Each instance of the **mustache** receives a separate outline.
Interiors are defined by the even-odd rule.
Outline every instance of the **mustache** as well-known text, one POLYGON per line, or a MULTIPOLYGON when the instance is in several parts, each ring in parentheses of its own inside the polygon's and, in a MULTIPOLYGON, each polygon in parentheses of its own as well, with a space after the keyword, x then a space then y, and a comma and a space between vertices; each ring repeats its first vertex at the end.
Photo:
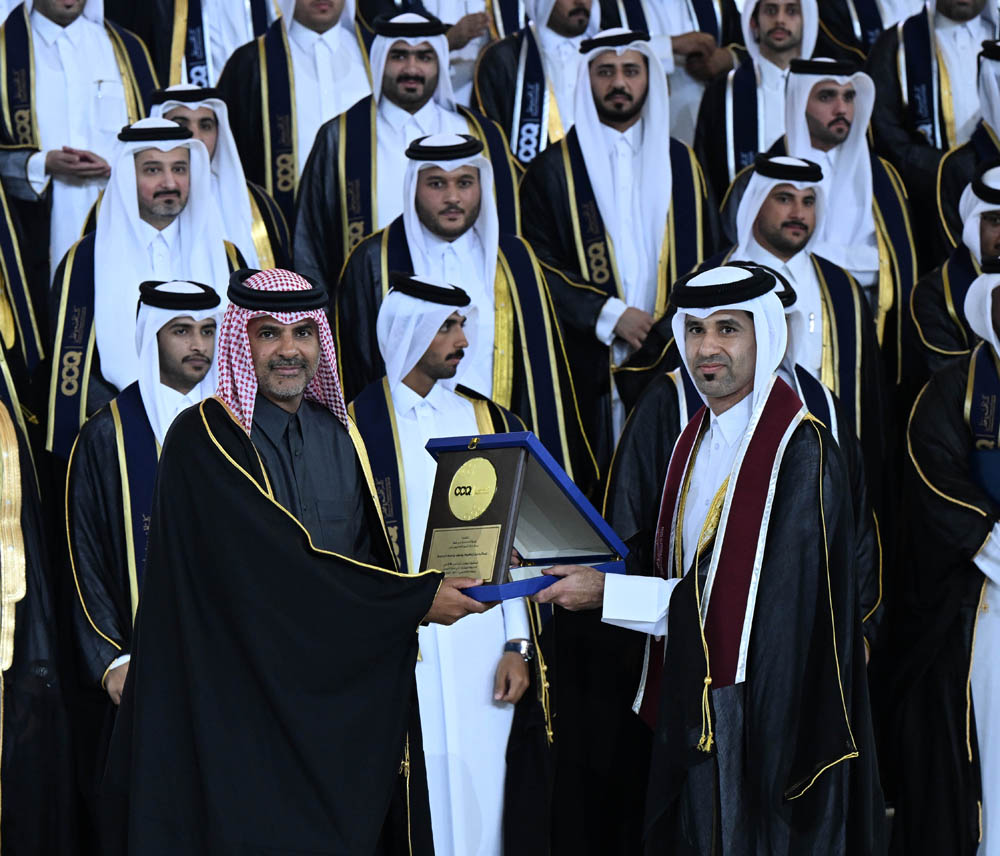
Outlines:
POLYGON ((617 87, 610 91, 604 98, 605 101, 610 101, 613 97, 620 96, 626 97, 629 102, 634 101, 634 97, 623 88, 617 87))
POLYGON ((153 198, 160 198, 166 196, 173 196, 180 197, 180 190, 163 190, 155 192, 153 198))
POLYGON ((461 207, 456 205, 448 205, 439 212, 441 216, 449 214, 464 214, 466 210, 461 207))
POLYGON ((772 36, 779 33, 783 34, 787 36, 791 35, 790 31, 783 27, 779 26, 773 28, 767 32, 767 36, 772 36))
POLYGON ((831 128, 835 125, 842 124, 850 128, 852 123, 844 117, 838 117, 828 123, 828 127, 831 128))
POLYGON ((461 360, 465 355, 465 350, 460 349, 455 352, 448 354, 445 359, 447 360, 456 359, 461 360))
POLYGON ((787 228, 796 227, 808 232, 808 227, 803 221, 795 219, 784 221, 781 225, 781 229, 787 228))
POLYGON ((306 363, 303 359, 289 358, 276 358, 268 361, 268 368, 273 369, 281 367, 291 367, 306 368, 306 363))
POLYGON ((408 74, 401 74, 396 79, 397 84, 402 84, 408 82, 413 82, 422 84, 426 83, 426 77, 422 75, 408 74))
POLYGON ((568 14, 568 17, 572 17, 576 15, 581 14, 589 17, 590 12, 585 6, 581 5, 577 5, 572 8, 568 14))

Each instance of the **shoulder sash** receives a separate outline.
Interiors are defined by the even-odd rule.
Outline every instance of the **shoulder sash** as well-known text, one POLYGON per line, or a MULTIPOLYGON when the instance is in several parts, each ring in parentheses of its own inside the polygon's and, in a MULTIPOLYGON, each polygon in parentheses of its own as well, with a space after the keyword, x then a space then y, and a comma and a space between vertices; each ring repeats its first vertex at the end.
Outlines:
POLYGON ((510 139, 512 152, 522 164, 527 165, 550 141, 548 132, 548 115, 551 104, 549 88, 539 47, 532 27, 527 27, 516 36, 520 42, 515 84, 515 94, 510 139))
POLYGON ((1000 362, 992 348, 982 341, 973 351, 970 362, 964 408, 964 418, 972 436, 974 444, 970 464, 973 476, 979 485, 996 503, 1000 503, 1000 420, 998 410, 1000 402, 1000 362))
POLYGON ((209 74, 207 45, 201 0, 174 0, 169 75, 168 85, 188 83, 204 87, 212 85, 209 74), (182 65, 186 72, 186 80, 182 74, 182 65))
POLYGON ((366 236, 375 231, 377 220, 377 160, 374 142, 376 135, 376 104, 372 97, 368 96, 355 104, 336 119, 338 126, 337 170, 339 194, 338 200, 343 244, 343 259, 366 236))
POLYGON ((56 325, 49 392, 49 414, 45 448, 66 461, 77 434, 86 417, 87 392, 95 346, 94 303, 94 233, 90 233, 75 244, 68 253, 60 287, 61 296, 56 325))
POLYGON ((902 379, 903 349, 903 319, 905 308, 909 306, 911 292, 917 278, 917 259, 906 196, 901 179, 894 169, 873 153, 871 157, 873 184, 873 211, 875 216, 876 236, 881 255, 888 255, 887 259, 880 259, 877 307, 875 318, 879 343, 889 358, 890 376, 897 385, 902 379))
POLYGON ((494 39, 501 39, 525 26, 527 20, 525 6, 523 0, 486 0, 486 10, 490 17, 490 24, 491 34, 494 39))
POLYGON ((726 148, 728 176, 730 184, 742 169, 753 164, 756 154, 764 149, 762 137, 763 127, 759 120, 762 109, 759 103, 760 91, 757 72, 754 63, 748 58, 739 67, 729 71, 726 81, 725 108, 726 148))
POLYGON ((718 0, 689 0, 693 12, 698 26, 699 31, 707 33, 715 38, 716 42, 721 42, 720 34, 722 26, 722 12, 718 0))
POLYGON ((298 179, 297 156, 297 131, 293 66, 285 31, 280 18, 272 23, 265 34, 256 40, 261 81, 262 123, 265 169, 265 188, 281 209, 287 221, 293 222, 295 196, 298 179))
POLYGON ((820 257, 812 254, 812 262, 819 283, 824 314, 822 382, 834 391, 853 418, 855 431, 858 437, 862 437, 861 376, 862 342, 860 290, 845 270, 820 257))
POLYGON ((280 250, 285 256, 290 257, 291 238, 285 218, 275 202, 262 188, 248 181, 247 184, 253 221, 251 237, 262 269, 272 268, 276 266, 277 251, 280 250))
POLYGON ((897 25, 898 43, 898 56, 897 63, 901 94, 910 123, 934 148, 947 149, 951 145, 940 120, 942 104, 937 48, 933 33, 932 13, 929 6, 897 25))
POLYGON ((876 0, 844 0, 851 18, 854 34, 866 55, 884 30, 881 14, 876 0))
POLYGON ((367 450, 376 492, 391 547, 401 573, 409 573, 408 546, 410 542, 408 513, 406 501, 405 477, 401 467, 401 455, 398 432, 387 378, 383 377, 367 386, 350 405, 350 411, 363 438, 367 450))
POLYGON ((942 266, 942 282, 946 306, 951 319, 966 341, 967 346, 971 346, 975 336, 964 317, 964 305, 965 297, 971 284, 980 274, 980 268, 964 243, 960 243, 942 266))
POLYGON ((133 621, 137 609, 145 562, 155 480, 160 450, 151 426, 136 382, 125 388, 109 405, 114 424, 121 493, 133 621))
POLYGON ((835 440, 839 440, 839 428, 831 391, 804 368, 797 363, 794 367, 797 393, 811 414, 829 429, 835 440))

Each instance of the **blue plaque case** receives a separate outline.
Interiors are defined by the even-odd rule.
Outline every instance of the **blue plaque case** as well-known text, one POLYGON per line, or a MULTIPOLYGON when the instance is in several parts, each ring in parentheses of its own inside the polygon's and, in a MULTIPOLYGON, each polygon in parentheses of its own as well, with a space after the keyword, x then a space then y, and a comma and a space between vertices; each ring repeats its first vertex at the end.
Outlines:
POLYGON ((512 582, 472 587, 464 592, 473 598, 485 602, 509 599, 531 595, 557 581, 558 577, 541 575, 541 569, 561 564, 582 564, 607 573, 625 573, 624 559, 629 552, 626 546, 532 432, 509 433, 432 439, 426 445, 427 451, 437 459, 441 453, 458 451, 521 448, 528 453, 513 544, 525 561, 521 568, 511 568, 512 582))

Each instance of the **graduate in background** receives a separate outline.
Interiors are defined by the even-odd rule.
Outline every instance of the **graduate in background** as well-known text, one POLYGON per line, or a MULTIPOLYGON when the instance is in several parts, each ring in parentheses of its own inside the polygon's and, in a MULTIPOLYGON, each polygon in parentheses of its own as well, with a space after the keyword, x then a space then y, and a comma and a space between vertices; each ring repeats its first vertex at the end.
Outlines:
MULTIPOLYGON (((537 608, 519 597, 449 627, 429 626, 419 629, 420 657, 415 668, 436 856, 493 856, 548 852, 548 778, 546 772, 551 737, 546 677, 535 642, 541 630, 537 608)), ((522 431, 525 425, 515 415, 460 383, 465 367, 477 344, 478 311, 462 289, 393 273, 389 292, 379 310, 377 330, 387 375, 364 389, 348 408, 366 442, 386 524, 402 571, 418 570, 437 464, 424 447, 431 438, 522 431)))

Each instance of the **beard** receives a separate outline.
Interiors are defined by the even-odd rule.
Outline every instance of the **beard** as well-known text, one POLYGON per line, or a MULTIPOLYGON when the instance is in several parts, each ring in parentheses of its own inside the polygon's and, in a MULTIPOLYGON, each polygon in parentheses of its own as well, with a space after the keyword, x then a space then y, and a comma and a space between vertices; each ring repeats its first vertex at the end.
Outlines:
POLYGON ((595 105, 599 119, 605 123, 617 123, 629 121, 640 113, 645 103, 648 93, 648 89, 638 98, 633 98, 631 102, 626 103, 619 108, 611 106, 604 100, 620 93, 632 97, 620 90, 614 90, 600 99, 595 99, 595 105))

